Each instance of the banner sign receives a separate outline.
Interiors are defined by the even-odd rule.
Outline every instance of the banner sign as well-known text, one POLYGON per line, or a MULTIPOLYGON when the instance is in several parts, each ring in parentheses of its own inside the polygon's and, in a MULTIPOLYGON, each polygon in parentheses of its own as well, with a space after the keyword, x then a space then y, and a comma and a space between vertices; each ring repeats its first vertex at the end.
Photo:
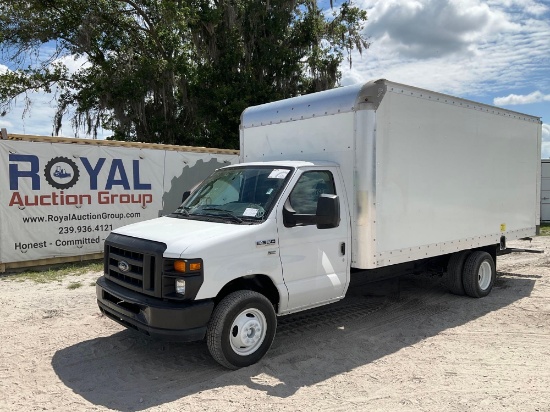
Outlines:
POLYGON ((179 206, 184 191, 189 190, 216 169, 238 161, 238 155, 207 152, 203 153, 122 147, 2 140, 0 144, 0 229, 2 234, 0 245, 0 263, 14 262, 98 253, 103 251, 103 242, 111 230, 124 225, 170 213, 179 206))

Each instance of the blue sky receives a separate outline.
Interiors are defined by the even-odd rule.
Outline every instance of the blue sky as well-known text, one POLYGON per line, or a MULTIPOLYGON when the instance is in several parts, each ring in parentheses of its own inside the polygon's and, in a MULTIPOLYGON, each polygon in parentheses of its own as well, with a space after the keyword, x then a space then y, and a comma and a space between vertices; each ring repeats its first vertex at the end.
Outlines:
MULTIPOLYGON (((361 55, 354 55, 352 69, 346 61, 342 67, 342 85, 349 85, 381 78, 425 88, 541 117, 543 121, 543 158, 550 158, 550 0, 354 0, 354 4, 368 11, 369 19, 364 30, 373 45, 361 55)), ((23 117, 23 97, 8 115, 0 119, 0 127, 6 127, 10 133, 51 135, 54 104, 50 95, 31 95, 35 101, 28 113, 23 117)), ((65 122, 61 135, 86 137, 71 128, 70 122, 65 122)), ((75 70, 84 62, 67 61, 75 70)), ((8 62, 0 60, 0 71, 10 66, 8 62)), ((319 5, 329 8, 329 1, 322 0, 319 5)))

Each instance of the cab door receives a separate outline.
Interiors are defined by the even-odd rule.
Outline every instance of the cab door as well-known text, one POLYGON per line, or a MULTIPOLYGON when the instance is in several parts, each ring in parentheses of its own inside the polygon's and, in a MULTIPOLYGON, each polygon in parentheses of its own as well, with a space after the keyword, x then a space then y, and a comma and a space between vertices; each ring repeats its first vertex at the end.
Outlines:
POLYGON ((312 307, 340 299, 344 296, 349 277, 350 248, 350 217, 344 189, 338 167, 312 168, 299 169, 278 205, 277 220, 279 235, 280 256, 284 279, 289 295, 288 306, 285 312, 312 307), (283 208, 286 202, 299 215, 315 215, 318 199, 321 194, 334 194, 338 196, 340 204, 340 221, 337 227, 320 230, 315 223, 304 223, 289 227, 284 218, 283 208))

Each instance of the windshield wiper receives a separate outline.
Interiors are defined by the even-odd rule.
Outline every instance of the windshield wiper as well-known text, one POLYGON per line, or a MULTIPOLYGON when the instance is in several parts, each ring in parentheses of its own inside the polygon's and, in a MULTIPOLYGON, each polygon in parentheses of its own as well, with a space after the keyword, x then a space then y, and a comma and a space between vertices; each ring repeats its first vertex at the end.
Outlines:
POLYGON ((221 213, 213 214, 204 214, 207 215, 218 217, 228 217, 239 223, 243 223, 243 219, 240 218, 230 211, 224 209, 213 207, 206 207, 201 209, 201 211, 212 211, 219 212, 221 213))
POLYGON ((187 209, 185 208, 179 208, 169 215, 181 215, 186 216, 186 217, 190 215, 187 209))

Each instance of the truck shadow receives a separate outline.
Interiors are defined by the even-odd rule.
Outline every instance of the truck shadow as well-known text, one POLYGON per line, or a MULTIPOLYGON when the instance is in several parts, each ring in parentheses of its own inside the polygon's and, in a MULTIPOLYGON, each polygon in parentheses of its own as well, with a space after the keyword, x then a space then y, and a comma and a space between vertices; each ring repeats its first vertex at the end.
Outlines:
POLYGON ((52 366, 63 383, 91 403, 117 410, 140 410, 168 403, 202 391, 236 385, 241 385, 281 398, 292 396, 297 390, 379 360, 402 349, 503 308, 531 294, 537 277, 511 273, 500 273, 491 295, 483 299, 472 299, 448 294, 437 279, 423 276, 402 278, 400 299, 363 296, 361 291, 335 304, 280 318, 276 337, 272 348, 260 363, 237 371, 229 371, 218 365, 210 356, 204 342, 181 344, 155 341, 129 330, 90 340, 57 351, 52 358, 52 366))

